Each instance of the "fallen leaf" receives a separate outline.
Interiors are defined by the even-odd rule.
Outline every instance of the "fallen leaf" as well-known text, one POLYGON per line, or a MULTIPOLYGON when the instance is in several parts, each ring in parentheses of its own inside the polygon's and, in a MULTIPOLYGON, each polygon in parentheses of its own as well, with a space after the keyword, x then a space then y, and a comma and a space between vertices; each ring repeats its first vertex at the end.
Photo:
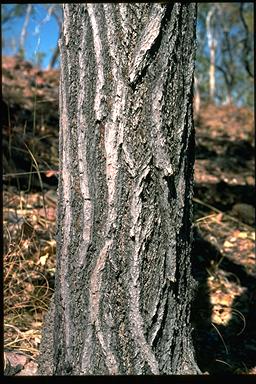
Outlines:
POLYGON ((54 239, 49 240, 45 241, 52 247, 56 247, 56 240, 54 239))
MULTIPOLYGON (((40 321, 35 321, 31 323, 32 327, 33 327, 37 329, 41 329, 42 325, 42 322, 40 321)), ((36 338, 37 340, 37 337, 36 338)))
POLYGON ((248 237, 248 233, 246 232, 240 232, 238 236, 239 238, 246 239, 248 237))
POLYGON ((234 243, 233 245, 230 241, 226 240, 223 245, 226 249, 227 248, 234 247, 234 243))
POLYGON ((52 207, 49 207, 45 209, 42 208, 38 210, 38 214, 42 217, 46 219, 51 221, 55 221, 56 217, 56 209, 52 207))
POLYGON ((26 290, 29 292, 33 292, 34 291, 34 287, 31 283, 27 283, 26 286, 26 290))
POLYGON ((47 254, 40 257, 39 261, 42 266, 44 266, 46 263, 47 258, 49 257, 49 253, 47 253, 47 254))
POLYGON ((215 218, 216 222, 220 223, 221 222, 223 217, 223 213, 220 213, 216 215, 215 218))
POLYGON ((48 177, 48 178, 56 175, 59 174, 59 171, 55 170, 48 170, 45 172, 45 176, 48 177))
POLYGON ((15 376, 35 376, 37 373, 38 364, 35 362, 31 361, 25 365, 24 369, 23 369, 15 376))

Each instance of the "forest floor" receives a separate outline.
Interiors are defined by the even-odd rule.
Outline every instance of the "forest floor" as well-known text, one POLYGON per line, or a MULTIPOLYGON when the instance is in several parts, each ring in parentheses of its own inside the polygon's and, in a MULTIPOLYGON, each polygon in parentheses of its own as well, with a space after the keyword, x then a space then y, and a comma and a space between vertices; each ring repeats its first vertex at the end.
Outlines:
MULTIPOLYGON (((255 196, 253 112, 249 109, 226 106, 203 105, 196 119, 196 149, 194 203, 194 239, 192 255, 192 273, 199 283, 192 311, 193 334, 197 360, 201 371, 211 375, 219 373, 244 374, 256 374, 256 270, 255 247, 255 196)), ((59 74, 57 70, 42 71, 15 57, 2 57, 2 74, 3 172, 3 225, 4 247, 4 348, 5 374, 10 375, 35 375, 37 370, 36 360, 39 352, 42 324, 54 287, 55 257, 56 246, 55 239, 56 194, 58 179, 58 80, 59 74)))

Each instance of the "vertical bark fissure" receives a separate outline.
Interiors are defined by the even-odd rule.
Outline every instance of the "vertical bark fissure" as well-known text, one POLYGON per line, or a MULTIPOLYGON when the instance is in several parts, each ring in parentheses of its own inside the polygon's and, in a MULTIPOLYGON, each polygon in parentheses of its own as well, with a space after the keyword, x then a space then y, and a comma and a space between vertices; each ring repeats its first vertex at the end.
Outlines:
MULTIPOLYGON (((81 42, 81 46, 78 54, 79 72, 79 76, 78 76, 81 88, 79 93, 77 107, 77 117, 78 127, 77 150, 79 174, 80 188, 83 204, 82 210, 83 214, 82 239, 79 246, 77 269, 77 275, 80 276, 80 290, 87 286, 83 283, 84 277, 83 273, 80 275, 89 256, 88 250, 92 243, 94 210, 93 203, 93 197, 89 189, 89 175, 88 152, 87 148, 89 124, 88 117, 85 113, 84 106, 85 101, 88 96, 88 92, 86 90, 86 69, 85 59, 86 41, 88 38, 88 19, 83 19, 81 26, 82 35, 81 42)), ((83 335, 86 339, 80 352, 83 357, 78 359, 81 371, 83 371, 84 367, 89 365, 90 359, 90 354, 86 356, 81 352, 85 345, 91 344, 92 340, 92 333, 91 320, 87 320, 87 332, 83 335)))
POLYGON ((130 85, 135 85, 142 76, 149 64, 150 63, 155 44, 161 32, 162 25, 162 21, 165 13, 165 8, 159 5, 152 8, 149 18, 149 23, 147 23, 146 27, 143 31, 139 42, 135 50, 135 54, 132 60, 131 67, 129 71, 129 79, 130 85))
POLYGON ((93 211, 90 193, 88 184, 89 182, 87 157, 88 157, 86 146, 87 140, 88 123, 83 109, 85 97, 85 74, 86 68, 84 64, 84 49, 86 42, 87 32, 84 20, 82 22, 82 35, 81 48, 79 52, 79 79, 81 83, 81 86, 78 98, 77 119, 79 129, 78 132, 78 139, 77 143, 78 157, 79 174, 80 188, 83 200, 83 219, 82 240, 80 247, 79 265, 81 268, 84 264, 87 251, 91 241, 92 233, 92 219, 93 211))
POLYGON ((141 249, 145 239, 145 236, 141 236, 143 230, 141 221, 142 211, 141 193, 143 188, 143 179, 145 179, 150 171, 150 167, 148 165, 152 157, 146 163, 145 169, 140 170, 142 171, 137 183, 131 204, 131 213, 132 225, 130 235, 134 240, 134 248, 131 261, 130 270, 131 285, 130 292, 130 304, 129 313, 131 329, 131 332, 141 353, 151 369, 152 373, 157 374, 159 373, 158 364, 154 354, 144 335, 144 320, 142 317, 140 310, 141 288, 140 280, 141 258, 141 249))
MULTIPOLYGON (((109 232, 116 219, 114 203, 114 197, 117 168, 117 156, 115 144, 116 134, 114 125, 110 126, 104 121, 105 126, 104 131, 105 136, 104 141, 106 157, 106 181, 108 192, 108 210, 106 222, 105 235, 105 243, 100 251, 94 268, 91 274, 89 290, 89 300, 90 318, 95 327, 95 334, 100 344, 106 360, 106 365, 110 374, 116 374, 118 370, 117 362, 104 335, 102 328, 99 311, 101 295, 101 285, 102 275, 113 241, 112 239, 108 239, 109 232)), ((96 79, 96 87, 94 103, 95 120, 101 122, 103 118, 103 111, 101 104, 105 96, 103 92, 103 87, 105 82, 104 75, 104 64, 102 52, 102 43, 95 10, 95 5, 88 4, 87 7, 93 34, 94 49, 96 60, 96 66, 97 70, 96 79)))
POLYGON ((95 6, 92 4, 88 4, 87 7, 88 15, 89 13, 90 22, 93 34, 94 51, 96 59, 96 72, 97 70, 96 79, 96 88, 94 102, 94 108, 95 116, 97 121, 101 121, 103 116, 101 104, 105 96, 103 91, 103 87, 105 82, 104 75, 104 70, 102 54, 102 47, 101 42, 100 33, 94 8, 95 6))
MULTIPOLYGON (((69 166, 70 164, 69 152, 71 140, 70 135, 68 112, 68 104, 67 100, 68 94, 68 85, 65 80, 66 72, 70 69, 70 64, 68 58, 63 63, 61 70, 61 79, 62 87, 60 94, 60 107, 63 112, 61 116, 61 146, 62 152, 60 156, 62 160, 62 170, 60 183, 61 187, 63 203, 62 202, 64 222, 63 220, 62 242, 61 247, 63 259, 59 259, 60 293, 63 321, 63 328, 65 336, 65 346, 68 360, 70 357, 70 347, 71 343, 70 326, 70 309, 69 305, 70 299, 70 294, 68 284, 68 272, 69 262, 68 264, 69 256, 68 249, 71 226, 71 190, 70 188, 71 180, 70 176, 71 170, 69 166)), ((68 34, 64 34, 65 38, 68 39, 68 34)))

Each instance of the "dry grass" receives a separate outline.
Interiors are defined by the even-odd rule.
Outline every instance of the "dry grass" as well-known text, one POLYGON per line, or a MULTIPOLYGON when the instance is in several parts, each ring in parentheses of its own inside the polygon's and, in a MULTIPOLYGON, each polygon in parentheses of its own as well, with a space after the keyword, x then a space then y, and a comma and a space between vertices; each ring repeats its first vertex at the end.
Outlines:
MULTIPOLYGON (((41 328, 44 314, 47 310, 53 290, 54 265, 55 261, 55 242, 54 238, 55 224, 55 220, 48 220, 47 214, 48 206, 44 206, 44 201, 42 193, 26 194, 13 190, 3 192, 4 254, 4 347, 25 352, 36 358, 38 354, 38 347, 40 343, 41 335, 41 328)), ((55 219, 52 215, 51 219, 55 219)))
POLYGON ((58 75, 57 71, 49 72, 43 72, 19 60, 16 56, 3 59, 3 84, 4 102, 6 107, 3 134, 3 147, 4 151, 3 160, 4 171, 3 216, 4 258, 3 262, 4 288, 4 348, 26 352, 33 357, 37 357, 41 336, 41 329, 44 316, 48 308, 54 285, 55 259, 56 244, 54 239, 55 231, 56 192, 54 188, 47 190, 47 185, 43 184, 41 177, 42 172, 46 173, 50 170, 58 168, 58 129, 57 100, 53 104, 52 99, 58 100, 58 75), (26 192, 20 182, 21 173, 27 187, 26 192), (16 183, 17 188, 7 183, 16 183), (42 87, 46 82, 48 87, 42 87))
POLYGON ((196 214, 195 226, 204 240, 208 241, 213 247, 208 249, 205 242, 196 256, 198 264, 207 272, 200 282, 202 288, 208 296, 209 306, 203 302, 197 303, 196 313, 202 320, 205 327, 205 333, 206 339, 202 338, 205 358, 212 367, 212 373, 221 372, 226 369, 235 374, 255 374, 255 362, 252 357, 256 346, 255 341, 255 289, 249 284, 256 276, 255 232, 253 227, 240 221, 233 217, 197 199, 194 199, 196 214), (215 337, 219 340, 219 351, 215 350, 217 344, 212 348, 209 341, 215 337), (210 328, 205 325, 209 322, 210 328), (247 275, 249 280, 244 280, 247 275))
MULTIPOLYGON (((20 173, 19 164, 14 158, 22 152, 22 157, 31 160, 30 172, 25 173, 30 181, 26 192, 5 184, 3 193, 4 255, 4 348, 21 351, 36 359, 40 343, 43 318, 47 310, 53 291, 54 281, 56 245, 54 240, 55 228, 56 193, 54 189, 46 191, 39 174, 48 171, 48 178, 58 167, 58 140, 56 111, 57 107, 57 90, 58 76, 57 72, 40 74, 40 71, 27 68, 21 63, 17 73, 12 69, 15 64, 6 64, 8 71, 3 74, 4 92, 8 115, 4 138, 5 153, 3 159, 5 183, 14 179, 16 172, 20 173), (47 83, 50 87, 37 88, 30 85, 31 79, 47 83), (32 176, 41 192, 33 193, 30 189, 32 182, 32 176), (26 113, 23 118, 20 109, 10 108, 16 104, 26 113)), ((222 256, 217 260, 211 260, 207 281, 212 307, 211 322, 215 328, 222 326, 228 327, 232 318, 236 316, 238 323, 237 333, 243 333, 248 326, 246 322, 246 314, 236 307, 235 300, 245 292, 236 276, 231 278, 221 270, 223 258, 227 258, 244 266, 248 274, 255 275, 255 255, 254 251, 255 237, 253 228, 207 204, 207 199, 203 202, 199 200, 194 202, 196 207, 195 224, 200 230, 204 238, 219 249, 222 256)), ((216 119, 208 121, 209 117, 217 115, 215 107, 214 112, 208 109, 201 118, 208 131, 216 136, 227 132, 231 126, 233 136, 237 135, 239 139, 252 138, 251 124, 246 121, 247 111, 243 113, 243 125, 235 120, 230 123, 230 119, 236 111, 231 110, 227 118, 225 109, 219 111, 221 123, 217 126, 216 119), (228 120, 224 127, 224 119, 228 120)), ((253 373, 253 369, 238 367, 237 373, 253 373)), ((213 183, 217 183, 219 175, 208 175, 213 183)), ((206 165, 201 160, 202 174, 205 175, 206 165)), ((219 360, 220 364, 229 365, 228 360, 219 360)), ((223 338, 224 343, 230 340, 223 338)), ((200 172, 196 169, 197 177, 200 172)), ((204 180, 198 179, 199 184, 204 180)))
MULTIPOLYGON (((56 244, 54 239, 55 227, 55 216, 56 200, 53 196, 57 193, 52 190, 43 196, 43 193, 29 193, 19 192, 14 188, 9 188, 3 192, 4 206, 4 336, 4 348, 22 351, 33 357, 37 358, 41 337, 41 332, 43 317, 47 310, 53 289, 56 244)), ((241 293, 242 288, 238 279, 230 284, 227 277, 221 271, 221 259, 214 261, 209 271, 208 285, 211 295, 211 301, 213 305, 212 324, 228 324, 231 315, 236 314, 241 324, 241 330, 245 326, 243 316, 232 305, 234 298, 241 293)), ((232 237, 234 226, 239 223, 222 214, 213 210, 206 214, 201 213, 201 217, 196 220, 195 224, 204 234, 211 243, 215 243, 225 256, 232 246, 238 245, 232 237)), ((236 241, 247 241, 247 249, 253 246, 254 242, 253 232, 249 230, 247 225, 236 234, 236 241)))

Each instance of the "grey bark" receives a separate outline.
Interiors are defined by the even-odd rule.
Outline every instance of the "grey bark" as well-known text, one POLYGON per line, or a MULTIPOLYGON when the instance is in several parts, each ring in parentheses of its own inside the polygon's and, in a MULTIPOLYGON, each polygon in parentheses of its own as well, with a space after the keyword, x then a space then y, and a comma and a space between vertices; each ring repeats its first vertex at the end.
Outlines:
POLYGON ((57 234, 57 249, 55 295, 51 314, 45 324, 39 366, 39 374, 64 375, 174 374, 199 373, 191 340, 190 309, 194 286, 190 263, 191 225, 191 206, 194 156, 194 133, 192 115, 196 7, 195 3, 169 3, 87 4, 64 4, 63 36, 60 41, 61 63, 60 98, 60 168, 57 234))

